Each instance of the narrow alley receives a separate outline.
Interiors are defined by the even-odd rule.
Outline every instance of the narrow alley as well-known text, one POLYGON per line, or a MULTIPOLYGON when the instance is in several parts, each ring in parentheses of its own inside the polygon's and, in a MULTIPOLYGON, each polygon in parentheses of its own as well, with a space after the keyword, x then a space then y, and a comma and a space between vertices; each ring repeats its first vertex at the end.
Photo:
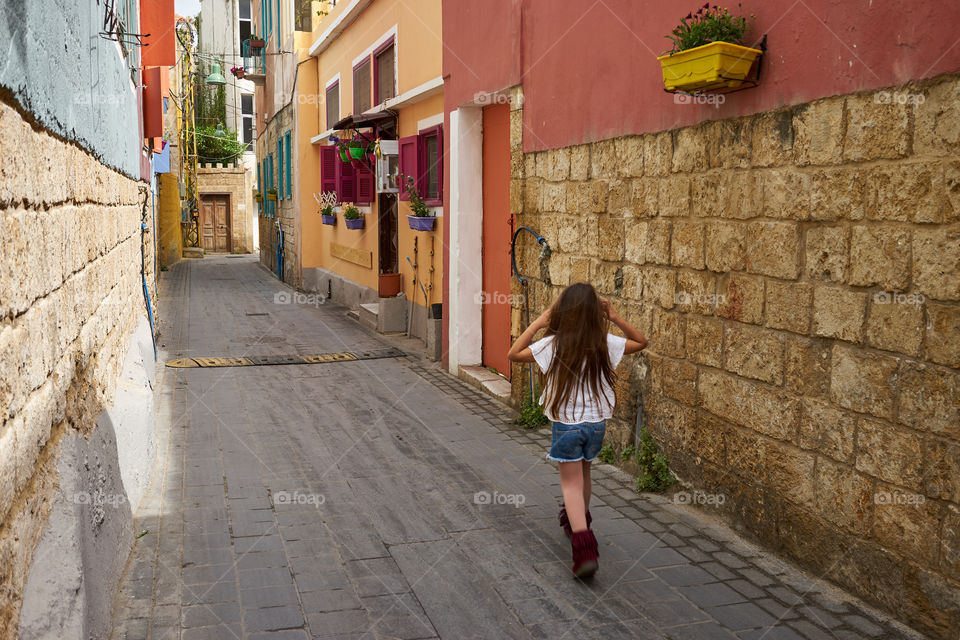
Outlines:
MULTIPOLYGON (((353 638, 735 638, 765 640, 809 637, 910 638, 915 636, 823 582, 813 580, 669 497, 636 494, 611 467, 598 469, 592 511, 600 544, 600 572, 587 584, 570 578, 569 545, 557 523, 559 480, 554 466, 544 459, 550 436, 515 426, 511 410, 473 390, 416 354, 400 338, 406 357, 268 367, 166 368, 160 378, 158 470, 135 518, 136 543, 114 608, 114 639, 353 638)), ((161 277, 160 359, 270 356, 387 349, 393 346, 347 317, 346 308, 291 294, 249 256, 210 257, 180 262, 161 277)))

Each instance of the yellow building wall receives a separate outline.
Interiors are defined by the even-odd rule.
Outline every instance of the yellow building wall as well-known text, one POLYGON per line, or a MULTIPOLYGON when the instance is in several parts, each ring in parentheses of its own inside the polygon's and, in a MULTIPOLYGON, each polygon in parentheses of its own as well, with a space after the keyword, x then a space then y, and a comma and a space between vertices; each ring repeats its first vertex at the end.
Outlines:
MULTIPOLYGON (((409 256, 412 262, 416 258, 417 269, 426 289, 428 304, 442 302, 442 252, 443 226, 445 219, 442 215, 442 206, 435 209, 438 216, 433 232, 423 232, 410 229, 406 216, 412 213, 408 202, 402 200, 399 204, 399 231, 398 235, 399 261, 403 289, 407 298, 413 300, 418 304, 424 304, 424 295, 419 285, 414 284, 413 270, 405 258, 409 256), (414 238, 418 238, 416 256, 414 254, 414 238), (432 278, 429 270, 432 265, 433 271, 432 278)), ((403 109, 398 112, 398 133, 401 138, 418 134, 418 121, 443 113, 443 95, 439 94, 403 109)))
MULTIPOLYGON (((377 289, 379 269, 378 252, 379 236, 377 204, 361 208, 365 213, 364 230, 347 230, 341 213, 334 227, 321 224, 319 209, 312 196, 320 191, 319 146, 310 142, 311 138, 328 129, 323 99, 327 82, 340 73, 340 118, 353 113, 353 62, 396 25, 397 91, 399 95, 441 75, 442 66, 441 19, 441 4, 439 0, 379 0, 365 9, 348 28, 319 55, 316 71, 316 109, 311 123, 307 110, 302 113, 298 155, 304 169, 301 173, 302 268, 322 267, 370 288, 377 289), (330 251, 332 243, 370 256, 371 269, 333 256, 330 251)), ((415 260, 414 238, 418 238, 416 255, 419 273, 426 287, 433 285, 427 292, 427 302, 441 302, 443 217, 438 218, 434 232, 416 232, 410 229, 405 216, 410 212, 406 202, 400 202, 398 214, 398 269, 401 274, 404 294, 422 306, 425 298, 419 286, 414 284, 413 271, 406 259, 415 260)), ((417 134, 417 121, 443 112, 443 97, 441 92, 398 110, 398 137, 417 134)), ((341 3, 316 25, 313 34, 314 42, 351 3, 341 3)))
POLYGON ((157 212, 158 232, 160 244, 160 262, 162 266, 168 267, 182 259, 182 239, 181 216, 178 177, 176 173, 164 173, 159 175, 157 203, 157 212))

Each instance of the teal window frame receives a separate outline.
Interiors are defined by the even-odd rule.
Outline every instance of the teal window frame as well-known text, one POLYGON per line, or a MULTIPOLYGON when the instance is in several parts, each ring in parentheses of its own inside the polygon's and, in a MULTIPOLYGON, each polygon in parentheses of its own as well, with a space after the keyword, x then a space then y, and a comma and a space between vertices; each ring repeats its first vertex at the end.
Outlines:
POLYGON ((257 188, 261 195, 261 202, 256 203, 259 216, 263 216, 262 187, 263 183, 261 179, 261 168, 262 162, 257 164, 257 188))
POLYGON ((277 181, 278 189, 278 201, 284 199, 284 173, 283 150, 283 138, 281 134, 277 140, 278 179, 277 181))
POLYGON ((284 134, 286 158, 285 156, 286 168, 286 191, 287 199, 292 199, 292 177, 291 146, 291 131, 289 130, 284 134))

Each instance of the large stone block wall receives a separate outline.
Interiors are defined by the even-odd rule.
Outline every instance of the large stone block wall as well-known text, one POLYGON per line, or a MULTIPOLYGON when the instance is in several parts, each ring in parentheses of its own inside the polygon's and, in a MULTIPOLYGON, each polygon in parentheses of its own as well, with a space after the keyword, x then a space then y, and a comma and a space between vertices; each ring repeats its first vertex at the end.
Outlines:
MULTIPOLYGON (((25 120, 14 106, 0 102, 0 149, 4 150, 0 173, 0 429, 0 638, 15 638, 20 607, 34 552, 60 488, 57 467, 61 457, 61 443, 69 438, 97 436, 97 419, 113 399, 134 327, 146 319, 141 276, 141 218, 147 205, 147 186, 106 167, 89 153, 50 134, 25 120)), ((147 281, 155 302, 152 226, 148 221, 145 241, 147 281)), ((113 590, 113 584, 86 584, 86 593, 113 590)), ((112 554, 122 569, 126 549, 113 547, 112 554)), ((77 496, 60 496, 60 500, 79 505, 77 496)), ((88 469, 97 465, 96 460, 85 460, 88 469)), ((77 594, 63 594, 62 602, 77 594)))
MULTIPOLYGON (((649 350, 619 370, 617 418, 608 433, 617 449, 631 443, 638 395, 642 394, 645 420, 681 480, 706 493, 724 494, 725 504, 716 508, 739 528, 937 638, 955 637, 960 624, 960 172, 960 81, 954 75, 882 92, 833 97, 781 110, 675 130, 523 155, 513 166, 512 212, 547 238, 554 254, 547 260, 525 239, 521 271, 542 275, 532 287, 532 306, 537 313, 567 284, 589 280, 649 337, 649 350)), ((523 394, 523 367, 514 368, 515 398, 523 394)), ((512 333, 521 331, 521 298, 517 296, 512 333)))
MULTIPOLYGON (((278 278, 291 285, 297 287, 302 286, 302 276, 300 269, 297 215, 293 197, 288 198, 284 187, 285 197, 274 202, 274 217, 258 216, 260 245, 260 263, 276 274, 277 268, 277 223, 281 224, 284 234, 284 252, 283 273, 278 278)), ((257 154, 258 162, 271 153, 274 157, 274 188, 279 178, 278 165, 276 155, 277 139, 289 130, 293 131, 294 110, 292 104, 288 104, 275 115, 257 139, 257 154)), ((266 192, 269 186, 265 183, 258 188, 266 200, 266 192)), ((298 188, 298 176, 294 174, 292 182, 294 190, 298 188)), ((291 144, 296 145, 296 132, 292 136, 291 144)))

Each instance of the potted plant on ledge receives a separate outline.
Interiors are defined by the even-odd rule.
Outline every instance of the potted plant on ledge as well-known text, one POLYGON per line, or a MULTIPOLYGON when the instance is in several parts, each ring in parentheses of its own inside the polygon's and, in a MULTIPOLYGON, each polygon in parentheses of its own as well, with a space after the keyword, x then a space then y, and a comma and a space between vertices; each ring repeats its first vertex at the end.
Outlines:
POLYGON ((276 201, 278 198, 278 192, 276 188, 271 188, 267 190, 267 196, 269 200, 276 201))
POLYGON ((755 60, 763 54, 762 50, 742 46, 744 36, 750 26, 747 18, 730 14, 728 9, 706 3, 694 14, 688 14, 667 38, 673 42, 672 50, 657 58, 661 65, 665 90, 672 92, 697 92, 740 86, 749 73, 755 60))
POLYGON ((230 71, 237 78, 242 80, 245 76, 245 67, 241 67, 233 66, 230 71))
POLYGON ((363 229, 364 225, 364 219, 359 210, 353 203, 347 203, 344 208, 343 215, 345 226, 349 229, 363 229))
POLYGON ((421 231, 432 231, 436 221, 436 217, 430 215, 430 211, 420 196, 412 177, 406 175, 406 184, 405 189, 409 197, 410 207, 414 215, 407 215, 409 227, 414 230, 421 231))
POLYGON ((321 207, 321 216, 322 224, 327 225, 334 226, 336 222, 336 215, 334 209, 338 203, 337 195, 334 191, 322 192, 319 196, 314 194, 315 199, 321 207))

